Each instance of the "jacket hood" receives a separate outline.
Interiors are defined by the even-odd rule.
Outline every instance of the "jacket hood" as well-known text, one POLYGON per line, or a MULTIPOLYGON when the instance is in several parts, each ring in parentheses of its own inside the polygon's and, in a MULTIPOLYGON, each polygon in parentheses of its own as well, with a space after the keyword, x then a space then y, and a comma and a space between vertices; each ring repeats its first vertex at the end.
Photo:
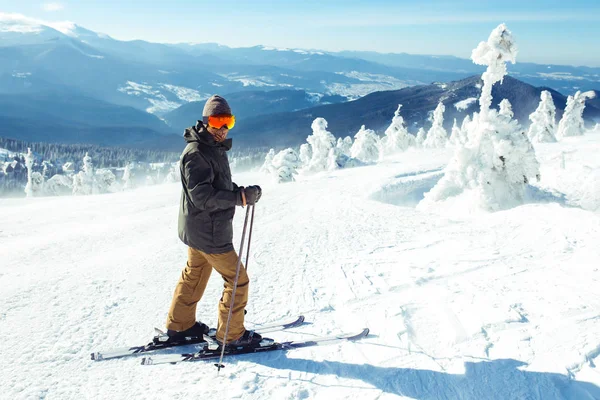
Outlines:
POLYGON ((187 143, 193 142, 197 142, 205 144, 210 146, 217 147, 224 147, 228 152, 232 147, 232 140, 233 139, 229 138, 224 141, 220 143, 215 141, 213 136, 208 132, 202 121, 198 120, 196 125, 185 129, 184 134, 184 138, 187 143))

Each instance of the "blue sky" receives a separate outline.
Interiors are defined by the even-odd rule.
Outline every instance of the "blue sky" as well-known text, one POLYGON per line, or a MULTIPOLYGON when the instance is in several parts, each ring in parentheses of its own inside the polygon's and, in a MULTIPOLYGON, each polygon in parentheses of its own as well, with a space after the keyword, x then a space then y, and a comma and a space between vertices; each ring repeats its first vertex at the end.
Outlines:
POLYGON ((330 50, 369 50, 383 52, 405 52, 415 54, 446 54, 469 58, 472 49, 500 23, 505 22, 516 38, 519 49, 518 61, 577 65, 600 66, 600 0, 508 0, 489 2, 484 0, 432 1, 377 0, 361 1, 352 0, 214 1, 190 0, 153 1, 143 0, 68 0, 62 1, 0 0, 0 12, 17 13, 42 20, 57 21, 67 20, 92 30, 104 33, 121 40, 141 39, 156 42, 214 42, 235 47, 259 45, 330 50))

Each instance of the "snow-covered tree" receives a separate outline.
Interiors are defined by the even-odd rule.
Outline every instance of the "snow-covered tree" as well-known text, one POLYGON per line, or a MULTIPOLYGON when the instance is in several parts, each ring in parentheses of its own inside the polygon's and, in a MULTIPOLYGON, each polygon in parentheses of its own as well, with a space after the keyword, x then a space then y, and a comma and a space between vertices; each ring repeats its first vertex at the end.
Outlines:
POLYGON ((362 125, 360 129, 355 136, 355 140, 350 150, 351 157, 367 163, 376 162, 379 158, 380 139, 374 131, 370 129, 366 129, 365 125, 362 125))
POLYGON ((295 180, 295 176, 299 168, 302 165, 298 154, 292 148, 288 148, 281 151, 272 158, 270 166, 270 172, 278 183, 291 182, 295 180))
POLYGON ((92 194, 97 193, 97 190, 95 181, 94 170, 92 160, 87 152, 83 159, 83 165, 82 170, 77 174, 73 176, 73 195, 88 195, 92 194))
POLYGON ((312 151, 310 145, 307 143, 305 143, 300 146, 299 157, 303 168, 308 166, 309 165, 312 158, 312 151))
POLYGON ((350 136, 346 136, 344 139, 340 138, 339 137, 335 148, 339 149, 340 153, 345 155, 350 156, 350 150, 352 146, 353 142, 352 138, 350 136))
POLYGON ((508 99, 504 99, 500 102, 499 107, 499 115, 504 117, 510 120, 511 119, 513 118, 514 114, 511 103, 508 99))
POLYGON ((468 142, 468 138, 469 126, 471 124, 472 120, 470 116, 466 115, 463 120, 461 124, 460 132, 461 136, 461 143, 465 144, 466 143, 468 142))
POLYGON ((97 169, 95 175, 96 173, 96 182, 97 188, 100 193, 110 193, 117 192, 119 189, 116 178, 113 172, 107 169, 97 169))
POLYGON ((583 113, 585 106, 585 100, 595 97, 595 93, 592 91, 582 93, 578 91, 572 96, 568 96, 567 103, 563 116, 559 122, 556 136, 558 140, 566 137, 583 135, 585 128, 584 129, 583 113))
POLYGON ((426 139, 426 132, 423 127, 420 127, 418 131, 415 139, 415 143, 417 147, 423 147, 423 144, 426 139))
POLYGON ((46 194, 56 196, 67 195, 73 192, 72 188, 72 184, 73 180, 69 176, 65 175, 61 175, 57 174, 52 177, 45 182, 44 186, 44 190, 46 194))
POLYGON ((34 158, 33 153, 32 153, 30 148, 28 148, 28 152, 25 156, 25 162, 27 169, 27 183, 25 189, 26 197, 33 197, 34 191, 33 193, 33 188, 32 175, 33 171, 32 170, 34 162, 34 158))
POLYGON ((423 144, 424 147, 429 148, 442 148, 446 146, 448 139, 448 135, 446 131, 443 127, 443 123, 444 119, 443 115, 445 111, 445 105, 440 101, 433 113, 432 123, 432 127, 428 130, 427 136, 423 144))
POLYGON ((403 118, 400 114, 401 104, 399 104, 391 123, 385 132, 385 136, 381 139, 381 156, 388 154, 392 154, 399 151, 403 151, 415 144, 415 138, 409 134, 404 122, 403 118))
POLYGON ((556 109, 551 95, 549 91, 542 91, 540 96, 541 100, 537 108, 529 117, 531 124, 528 131, 528 137, 532 143, 551 142, 556 142, 555 131, 556 133, 556 109))
POLYGON ((260 169, 260 172, 263 173, 267 174, 271 174, 273 167, 272 163, 275 156, 275 151, 274 149, 270 149, 270 150, 265 157, 264 163, 263 164, 260 169))
POLYGON ((468 199, 475 207, 490 210, 497 210, 511 207, 521 203, 524 199, 526 186, 531 179, 539 178, 539 166, 534 150, 523 129, 516 120, 510 119, 491 108, 493 84, 503 79, 507 72, 506 63, 515 61, 517 51, 511 32, 502 23, 491 34, 487 42, 481 42, 471 55, 476 64, 487 65, 487 70, 482 74, 483 84, 480 100, 480 113, 475 115, 472 122, 468 124, 468 142, 463 146, 458 147, 453 158, 445 171, 445 175, 426 196, 419 206, 425 207, 452 199, 455 206, 457 199, 468 199))
POLYGON ((128 163, 125 168, 124 171, 122 178, 123 182, 123 190, 129 190, 134 188, 135 184, 134 177, 135 179, 134 164, 132 163, 128 163))
POLYGON ((316 118, 313 122, 311 126, 313 134, 307 137, 307 141, 310 146, 311 159, 308 164, 303 170, 307 172, 318 172, 327 170, 328 164, 328 158, 329 152, 336 144, 336 139, 327 129, 327 121, 323 118, 316 118))
POLYGON ((169 169, 169 171, 164 181, 166 183, 173 183, 180 182, 181 179, 179 162, 175 163, 173 163, 169 169))
POLYGON ((453 126, 449 140, 449 145, 454 146, 456 146, 464 143, 463 140, 462 133, 460 129, 457 124, 456 118, 454 118, 453 126))

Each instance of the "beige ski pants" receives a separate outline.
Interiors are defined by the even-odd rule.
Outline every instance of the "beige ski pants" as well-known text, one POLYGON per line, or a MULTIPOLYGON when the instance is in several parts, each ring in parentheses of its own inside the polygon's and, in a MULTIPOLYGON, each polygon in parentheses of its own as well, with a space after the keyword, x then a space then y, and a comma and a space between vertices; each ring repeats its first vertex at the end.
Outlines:
MULTIPOLYGON (((217 338, 220 342, 224 340, 226 326, 236 272, 237 261, 238 257, 235 251, 219 254, 208 254, 196 249, 189 247, 187 265, 183 270, 175 290, 166 325, 168 329, 179 331, 187 330, 196 323, 196 305, 203 295, 213 268, 224 278, 224 290, 218 306, 218 315, 217 338)), ((245 331, 244 324, 244 312, 248 299, 249 279, 243 264, 241 265, 228 335, 227 342, 235 340, 241 337, 245 331)))

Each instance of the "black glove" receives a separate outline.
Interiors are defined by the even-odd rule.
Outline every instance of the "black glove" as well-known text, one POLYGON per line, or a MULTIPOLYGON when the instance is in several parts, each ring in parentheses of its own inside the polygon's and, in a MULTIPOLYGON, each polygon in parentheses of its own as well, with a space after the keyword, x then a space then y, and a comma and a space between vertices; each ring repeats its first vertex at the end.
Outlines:
POLYGON ((249 205, 253 205, 260 200, 262 193, 262 191, 260 187, 256 185, 252 186, 250 186, 243 189, 245 194, 246 200, 246 204, 249 205))

